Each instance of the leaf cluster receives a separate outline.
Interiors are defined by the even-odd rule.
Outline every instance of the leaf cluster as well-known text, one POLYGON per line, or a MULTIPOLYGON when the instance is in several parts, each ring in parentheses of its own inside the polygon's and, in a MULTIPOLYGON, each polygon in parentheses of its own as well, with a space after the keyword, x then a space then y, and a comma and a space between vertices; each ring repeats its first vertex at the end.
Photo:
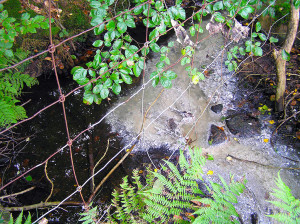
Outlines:
POLYGON ((93 46, 99 48, 96 52, 94 59, 86 64, 86 68, 81 66, 73 68, 71 72, 75 81, 80 85, 85 85, 84 90, 83 102, 89 105, 93 103, 100 104, 102 100, 107 98, 111 92, 117 95, 122 91, 122 83, 128 84, 132 84, 133 80, 133 76, 139 77, 145 68, 144 61, 150 51, 161 54, 160 61, 156 64, 157 70, 150 76, 153 80, 152 84, 155 86, 159 83, 166 88, 172 88, 172 80, 177 77, 176 73, 172 71, 164 71, 164 68, 170 64, 170 60, 168 57, 169 47, 174 46, 170 42, 168 46, 160 48, 156 42, 159 40, 160 36, 165 34, 167 28, 172 26, 171 20, 183 20, 187 17, 185 11, 181 6, 182 1, 176 1, 176 5, 166 9, 162 1, 155 1, 150 4, 145 4, 145 0, 134 0, 135 6, 133 10, 125 12, 121 11, 114 13, 112 9, 114 0, 96 0, 89 2, 92 9, 90 14, 91 18, 91 25, 96 26, 94 30, 95 35, 100 35, 100 38, 93 43, 93 46), (145 26, 152 29, 148 36, 149 44, 140 49, 133 43, 133 39, 127 32, 129 28, 135 28, 138 21, 141 20, 145 26))

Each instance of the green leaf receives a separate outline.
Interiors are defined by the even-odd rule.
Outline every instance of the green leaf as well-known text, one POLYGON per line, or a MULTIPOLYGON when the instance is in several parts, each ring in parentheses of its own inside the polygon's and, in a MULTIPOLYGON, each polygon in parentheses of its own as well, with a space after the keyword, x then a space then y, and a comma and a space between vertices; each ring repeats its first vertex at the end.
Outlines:
POLYGON ((94 34, 96 35, 100 35, 104 30, 105 26, 106 25, 102 24, 100 26, 95 28, 94 30, 94 34))
POLYGON ((278 39, 271 36, 269 40, 271 44, 272 43, 277 43, 278 41, 278 39))
POLYGON ((168 44, 168 48, 169 46, 170 48, 174 46, 174 41, 170 41, 168 44))
POLYGON ((213 7, 214 12, 215 11, 222 10, 224 9, 223 2, 221 1, 217 2, 216 2, 213 7))
POLYGON ((158 68, 163 68, 165 65, 165 63, 163 62, 158 62, 156 65, 157 68, 160 69, 158 68))
POLYGON ((28 20, 30 18, 30 14, 28 13, 23 13, 21 17, 21 20, 28 20))
POLYGON ((90 76, 94 78, 96 77, 96 72, 93 70, 89 69, 89 71, 88 71, 90 76))
POLYGON ((133 67, 133 71, 135 76, 138 77, 139 77, 142 71, 142 69, 138 66, 137 62, 133 67))
POLYGON ((123 39, 130 43, 131 41, 132 43, 132 38, 128 35, 126 35, 123 39))
POLYGON ((177 7, 177 15, 180 19, 185 20, 186 19, 186 15, 185 11, 182 7, 178 6, 177 7))
POLYGON ((13 51, 9 49, 10 50, 5 50, 4 54, 5 54, 6 57, 14 57, 13 51))
POLYGON ((300 0, 294 0, 293 2, 293 6, 294 5, 296 9, 298 9, 300 5, 300 0))
POLYGON ((121 73, 121 76, 123 80, 126 84, 132 84, 132 79, 130 75, 121 73))
POLYGON ((101 23, 103 22, 103 21, 102 17, 98 16, 93 18, 92 19, 90 23, 92 26, 96 26, 101 23))
POLYGON ((112 20, 108 22, 106 26, 107 30, 109 31, 113 31, 115 28, 115 22, 112 20))
MULTIPOLYGON (((85 78, 87 73, 87 70, 81 67, 80 67, 76 69, 73 74, 73 78, 75 81, 79 79, 85 78)), ((74 68, 73 68, 71 72, 72 72, 74 68)))
POLYGON ((156 1, 155 5, 155 9, 158 11, 162 11, 164 8, 164 6, 162 2, 160 1, 156 1))
POLYGON ((101 40, 96 40, 93 44, 94 47, 99 47, 103 45, 103 41, 101 40))
POLYGON ((257 22, 255 28, 256 32, 259 32, 261 29, 261 23, 259 22, 257 22))
POLYGON ((245 56, 246 53, 244 48, 242 47, 239 48, 239 53, 243 56, 245 56))
POLYGON ((125 20, 125 22, 128 27, 135 28, 136 26, 134 20, 135 19, 129 19, 125 20))
POLYGON ((170 80, 172 80, 176 78, 177 78, 177 74, 174 72, 170 70, 169 70, 165 72, 164 71, 163 76, 170 80))
POLYGON ((138 6, 136 7, 135 7, 133 11, 135 15, 137 15, 141 13, 142 13, 143 9, 143 6, 138 6))
POLYGON ((151 32, 149 35, 149 41, 153 40, 152 39, 156 38, 155 40, 155 42, 159 40, 157 39, 160 39, 155 37, 158 37, 159 36, 159 32, 158 32, 157 28, 152 31, 151 32))
POLYGON ((83 98, 83 103, 89 105, 91 105, 92 104, 94 100, 94 96, 91 92, 85 91, 83 98))
POLYGON ((152 50, 152 51, 157 53, 160 52, 160 48, 158 44, 152 42, 150 45, 150 47, 152 50))
POLYGON ((106 99, 108 97, 109 93, 109 89, 107 87, 103 86, 103 87, 100 91, 100 95, 102 99, 106 99))
POLYGON ((160 82, 164 88, 168 88, 168 89, 172 87, 172 84, 171 79, 170 81, 167 77, 163 76, 162 76, 160 80, 160 82))
POLYGON ((118 22, 117 27, 118 30, 121 34, 126 32, 127 28, 127 26, 125 22, 118 22))
POLYGON ((195 28, 193 27, 195 26, 191 26, 189 29, 190 33, 191 36, 195 36, 196 32, 195 28))
POLYGON ((214 18, 216 22, 224 23, 225 21, 225 17, 219 14, 214 17, 214 18))
POLYGON ((253 52, 255 56, 262 56, 263 55, 263 51, 261 47, 255 46, 254 51, 253 52))
POLYGON ((112 90, 116 95, 120 95, 119 94, 121 91, 121 85, 117 83, 114 83, 112 87, 112 90))
POLYGON ((191 61, 189 57, 184 57, 183 59, 182 57, 181 64, 182 66, 186 64, 190 63, 190 61, 191 61))
POLYGON ((150 79, 154 79, 152 81, 152 86, 155 87, 158 85, 159 81, 159 77, 157 71, 155 71, 150 74, 150 79))
POLYGON ((258 33, 259 38, 263 41, 267 40, 267 36, 266 38, 265 34, 261 33, 258 33))
POLYGON ((100 8, 101 7, 101 3, 98 1, 92 1, 90 4, 91 7, 94 8, 100 8))
POLYGON ((239 11, 238 14, 244 18, 244 19, 248 19, 249 15, 249 14, 254 12, 254 8, 248 5, 247 5, 239 11))
POLYGON ((287 52, 286 51, 284 48, 282 51, 282 59, 288 61, 290 60, 290 54, 287 52))
POLYGON ((98 84, 95 86, 94 85, 93 92, 95 94, 99 94, 102 88, 102 85, 98 84))
POLYGON ((32 180, 32 176, 29 175, 25 177, 26 181, 31 182, 32 180))

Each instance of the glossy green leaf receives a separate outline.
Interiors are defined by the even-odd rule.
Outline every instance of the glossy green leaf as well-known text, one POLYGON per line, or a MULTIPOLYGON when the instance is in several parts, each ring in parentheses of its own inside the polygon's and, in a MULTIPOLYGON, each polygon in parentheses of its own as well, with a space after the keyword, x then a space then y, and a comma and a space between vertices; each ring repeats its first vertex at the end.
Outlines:
POLYGON ((133 11, 135 15, 139 15, 138 14, 142 13, 143 9, 143 6, 136 6, 133 11))
POLYGON ((290 60, 290 54, 287 52, 286 51, 284 48, 282 51, 282 59, 288 61, 290 60))
POLYGON ((171 80, 164 76, 162 76, 160 80, 160 84, 161 83, 163 87, 168 89, 172 87, 172 83, 171 80))
POLYGON ((114 83, 112 87, 113 94, 114 92, 116 95, 120 95, 119 94, 121 91, 121 85, 116 83, 114 83))
POLYGON ((170 70, 167 71, 163 73, 164 74, 162 75, 168 79, 172 80, 176 78, 177 78, 177 74, 174 72, 170 70))
POLYGON ((93 103, 94 99, 94 94, 88 91, 87 90, 84 94, 83 99, 83 103, 89 105, 91 105, 93 103))
POLYGON ((275 38, 271 36, 269 40, 271 44, 272 43, 277 43, 278 42, 278 38, 275 38))
POLYGON ((126 84, 132 84, 132 79, 130 75, 121 73, 121 76, 123 80, 126 84))
POLYGON ((190 61, 191 61, 189 57, 184 57, 183 59, 182 57, 181 64, 182 66, 186 64, 190 63, 190 61))
POLYGON ((267 40, 267 37, 264 35, 266 34, 260 33, 258 35, 261 40, 263 41, 267 40))
POLYGON ((94 85, 93 92, 95 94, 99 94, 102 88, 102 85, 98 84, 95 86, 94 85))
POLYGON ((106 25, 102 24, 100 26, 95 28, 94 31, 95 35, 100 35, 104 30, 105 26, 106 25))
POLYGON ((92 1, 90 4, 91 7, 94 8, 100 8, 101 7, 101 3, 98 1, 92 1))
POLYGON ((224 9, 223 2, 222 1, 218 1, 220 2, 216 2, 213 6, 213 10, 215 11, 222 10, 224 9))
POLYGON ((107 23, 106 28, 108 31, 113 31, 115 28, 115 22, 112 20, 111 20, 107 23))
POLYGON ((156 38, 155 41, 155 42, 158 41, 159 37, 158 38, 159 34, 159 33, 157 29, 155 29, 152 31, 151 32, 149 35, 149 39, 150 41, 155 38, 156 38))
POLYGON ((126 32, 127 28, 127 26, 125 22, 118 22, 117 24, 117 28, 118 30, 121 34, 126 32))
POLYGON ((221 15, 218 15, 214 17, 215 21, 217 22, 224 23, 225 21, 225 17, 221 15))
POLYGON ((196 27, 192 26, 189 28, 190 34, 191 36, 195 36, 196 32, 195 28, 196 27))
POLYGON ((103 21, 102 17, 98 16, 93 18, 92 19, 90 23, 92 26, 96 26, 101 23, 103 22, 103 21))
POLYGON ((254 8, 248 5, 247 5, 239 11, 238 14, 244 18, 244 19, 248 19, 249 15, 249 14, 254 12, 254 8))
POLYGON ((257 22, 255 27, 255 31, 258 32, 261 30, 261 23, 259 22, 257 22))
POLYGON ((158 44, 152 42, 150 45, 150 47, 152 51, 157 53, 160 52, 160 48, 158 44))
POLYGON ((150 79, 154 79, 152 81, 152 86, 155 87, 158 85, 159 81, 159 77, 157 71, 155 71, 150 74, 150 79))
POLYGON ((108 97, 109 93, 109 89, 104 86, 103 87, 100 91, 100 95, 102 99, 106 99, 108 97))
MULTIPOLYGON (((73 78, 75 81, 79 79, 85 78, 87 74, 87 70, 81 67, 79 67, 79 68, 75 70, 73 74, 73 78)), ((73 67, 72 71, 74 69, 73 67)))
POLYGON ((155 5, 155 9, 158 11, 162 11, 164 8, 163 2, 161 1, 156 1, 155 5))
POLYGON ((90 76, 94 78, 96 77, 96 72, 93 70, 89 69, 89 71, 88 71, 90 76))
POLYGON ((99 105, 100 103, 101 105, 102 99, 101 97, 100 94, 93 94, 93 98, 94 96, 93 100, 95 103, 99 105))
POLYGON ((240 47, 239 49, 239 53, 243 56, 245 56, 246 53, 244 48, 240 47))
POLYGON ((178 18, 182 19, 183 20, 187 19, 186 18, 186 14, 185 11, 182 7, 178 6, 177 9, 178 15, 177 13, 178 18))
POLYGON ((138 66, 137 62, 133 67, 133 71, 135 76, 138 77, 139 77, 142 71, 142 69, 138 66))
POLYGON ((99 47, 103 45, 103 41, 101 40, 96 40, 93 44, 94 47, 99 47))
POLYGON ((263 51, 261 47, 256 46, 253 51, 254 55, 257 56, 262 56, 263 55, 263 51))
POLYGON ((165 65, 165 63, 163 62, 158 62, 156 65, 157 68, 160 69, 158 68, 163 68, 165 65))
POLYGON ((32 176, 29 175, 25 177, 26 181, 31 182, 32 180, 32 176))
POLYGON ((173 47, 174 45, 174 41, 170 41, 169 43, 168 41, 168 47, 173 47))
POLYGON ((134 20, 135 19, 129 19, 125 20, 125 22, 128 27, 135 28, 136 26, 134 20))

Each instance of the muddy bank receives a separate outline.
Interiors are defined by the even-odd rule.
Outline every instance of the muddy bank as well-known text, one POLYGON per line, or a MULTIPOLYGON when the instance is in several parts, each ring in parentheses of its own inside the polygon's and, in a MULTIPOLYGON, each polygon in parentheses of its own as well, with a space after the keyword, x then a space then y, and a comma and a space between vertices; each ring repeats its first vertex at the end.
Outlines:
MULTIPOLYGON (((203 152, 214 156, 214 161, 210 161, 207 165, 206 171, 213 170, 215 174, 207 177, 217 181, 220 174, 229 182, 229 174, 234 174, 236 178, 246 178, 248 182, 246 191, 239 200, 238 210, 244 223, 251 223, 256 216, 257 221, 263 223, 271 223, 270 219, 264 215, 273 213, 274 207, 265 200, 270 200, 269 194, 274 186, 278 171, 282 168, 281 177, 292 190, 296 198, 300 196, 300 190, 299 171, 285 169, 292 167, 299 167, 299 163, 284 158, 274 151, 270 143, 272 129, 270 122, 271 116, 266 115, 262 116, 253 114, 253 110, 238 107, 234 101, 241 98, 239 94, 243 94, 238 85, 238 79, 231 73, 226 70, 222 62, 221 46, 225 44, 222 35, 218 34, 202 41, 196 52, 194 66, 200 69, 204 67, 212 70, 205 81, 200 81, 198 85, 194 85, 181 65, 175 65, 172 69, 179 76, 174 80, 172 89, 162 91, 162 86, 153 87, 148 85, 136 95, 109 116, 106 120, 119 135, 123 138, 122 143, 123 148, 135 143, 135 153, 142 153, 148 156, 150 162, 156 156, 147 152, 154 148, 167 148, 165 157, 170 158, 176 150, 184 148, 186 144, 203 148, 203 152), (144 131, 140 132, 143 123, 144 115, 147 110, 147 115, 144 122, 144 131), (223 105, 218 108, 210 108, 217 105, 223 105)), ((181 47, 177 42, 168 55, 172 65, 181 55, 181 47)), ((155 55, 147 63, 147 69, 145 79, 146 84, 149 76, 155 69, 155 65, 159 60, 159 56, 155 55)), ((286 156, 298 161, 296 149, 291 149, 290 152, 285 152, 286 156)), ((119 99, 116 105, 128 100, 129 96, 119 99)), ((207 36, 208 32, 204 32, 200 38, 207 36)), ((176 37, 172 37, 167 41, 175 41, 176 37)), ((139 86, 130 95, 143 87, 139 86)))

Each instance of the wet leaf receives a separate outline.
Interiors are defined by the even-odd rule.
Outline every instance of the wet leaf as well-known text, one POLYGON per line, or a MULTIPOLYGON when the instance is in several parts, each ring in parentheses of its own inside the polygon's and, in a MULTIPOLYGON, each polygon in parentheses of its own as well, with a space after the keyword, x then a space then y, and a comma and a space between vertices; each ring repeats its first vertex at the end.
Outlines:
POLYGON ((32 176, 29 175, 25 177, 26 181, 31 182, 32 180, 32 176))
POLYGON ((290 60, 290 54, 287 52, 286 51, 284 48, 282 51, 282 59, 288 61, 290 60))
POLYGON ((214 172, 211 170, 210 169, 207 173, 207 175, 213 175, 214 172))

